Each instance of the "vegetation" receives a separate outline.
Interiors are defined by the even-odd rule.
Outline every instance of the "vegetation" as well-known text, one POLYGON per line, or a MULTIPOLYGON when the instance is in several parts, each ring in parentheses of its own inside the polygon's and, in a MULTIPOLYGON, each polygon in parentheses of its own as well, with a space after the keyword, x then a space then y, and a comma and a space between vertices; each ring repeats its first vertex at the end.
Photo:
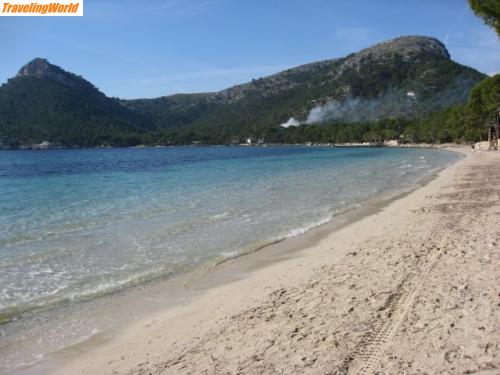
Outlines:
POLYGON ((483 80, 486 76, 472 69, 453 62, 443 44, 433 38, 405 37, 375 46, 344 58, 308 64, 215 93, 174 95, 155 99, 123 100, 107 97, 86 80, 63 70, 42 59, 36 59, 22 68, 17 76, 0 87, 0 147, 19 147, 48 141, 65 147, 126 146, 138 145, 231 144, 245 142, 247 138, 262 139, 267 143, 332 143, 378 141, 398 138, 405 142, 437 142, 481 140, 484 136, 484 122, 500 104, 498 76, 483 80), (304 122, 313 108, 335 101, 343 105, 357 101, 357 106, 341 111, 319 123, 287 128, 279 126, 292 116, 304 122))
POLYGON ((108 143, 119 146, 135 144, 140 141, 138 136, 148 125, 147 121, 106 96, 93 87, 84 86, 76 87, 63 85, 56 81, 31 77, 18 77, 11 80, 0 88, 0 143, 13 147, 25 144, 38 143, 47 140, 53 143, 68 146, 74 146, 89 147, 108 143), (139 123, 143 126, 135 125, 139 123))
POLYGON ((493 119, 497 110, 500 105, 500 75, 495 75, 494 77, 488 78, 483 81, 474 87, 471 91, 468 103, 464 105, 453 106, 432 114, 422 119, 412 122, 405 130, 402 135, 405 140, 410 141, 434 143, 439 142, 468 142, 484 140, 486 136, 485 121, 493 119))
POLYGON ((475 14, 484 19, 485 23, 493 27, 496 31, 500 37, 500 2, 497 0, 469 0, 469 4, 475 13, 475 14))
POLYGON ((435 143, 452 142, 469 142, 483 140, 487 137, 485 125, 486 121, 493 118, 500 105, 500 74, 486 79, 473 88, 467 104, 451 106, 440 111, 432 113, 420 119, 413 120, 399 119, 386 119, 371 123, 359 124, 327 124, 319 126, 302 126, 299 128, 287 129, 285 137, 291 143, 309 141, 322 143, 327 142, 341 143, 346 142, 379 142, 390 139, 400 139, 402 143, 413 142, 435 143))

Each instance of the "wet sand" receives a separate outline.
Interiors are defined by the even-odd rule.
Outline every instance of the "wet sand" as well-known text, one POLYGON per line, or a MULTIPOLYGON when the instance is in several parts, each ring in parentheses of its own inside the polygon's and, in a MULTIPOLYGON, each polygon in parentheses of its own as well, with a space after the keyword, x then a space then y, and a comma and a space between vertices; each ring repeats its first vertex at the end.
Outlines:
POLYGON ((321 229, 300 239, 283 242, 274 253, 259 252, 253 255, 256 266, 260 258, 265 267, 249 266, 246 257, 225 263, 204 277, 205 283, 194 288, 204 290, 189 302, 163 311, 154 312, 139 321, 125 326, 111 336, 99 335, 54 357, 50 369, 57 374, 215 374, 308 373, 312 374, 373 373, 500 373, 500 153, 476 152, 464 148, 467 157, 441 172, 439 176, 422 187, 387 204, 373 207, 372 214, 357 218, 334 230, 321 229), (295 251, 288 253, 286 247, 295 247, 295 251))

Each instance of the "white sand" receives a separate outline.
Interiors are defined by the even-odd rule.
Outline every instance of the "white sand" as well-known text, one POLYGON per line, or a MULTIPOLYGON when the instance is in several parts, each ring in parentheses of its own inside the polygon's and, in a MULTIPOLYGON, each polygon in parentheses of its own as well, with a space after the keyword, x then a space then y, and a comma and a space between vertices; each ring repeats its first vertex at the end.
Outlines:
POLYGON ((94 339, 63 354, 55 374, 214 374, 309 373, 313 374, 372 373, 463 373, 500 374, 500 153, 474 152, 464 149, 467 158, 441 172, 436 179, 375 213, 365 217, 310 244, 294 256, 253 271, 244 278, 211 288, 187 305, 171 308, 128 326, 109 340, 94 339))

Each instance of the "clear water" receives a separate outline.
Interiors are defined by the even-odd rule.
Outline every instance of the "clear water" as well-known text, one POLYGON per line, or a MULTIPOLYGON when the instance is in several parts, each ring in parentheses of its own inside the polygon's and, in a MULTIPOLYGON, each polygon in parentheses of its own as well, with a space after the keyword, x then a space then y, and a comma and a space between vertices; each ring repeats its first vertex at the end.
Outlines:
POLYGON ((374 148, 248 147, 170 148, 22 151, 0 151, 0 320, 6 325, 30 311, 91 298, 158 278, 185 271, 202 264, 220 261, 274 240, 298 234, 327 221, 347 208, 390 189, 406 186, 459 158, 457 154, 442 150, 374 148))
POLYGON ((411 183, 456 158, 455 154, 444 151, 409 149, 269 147, 265 148, 170 148, 32 151, 5 151, 0 153, 0 315, 5 317, 38 306, 89 297, 156 277, 185 270, 204 262, 236 254, 260 243, 296 234, 330 219, 338 211, 390 188, 411 183))

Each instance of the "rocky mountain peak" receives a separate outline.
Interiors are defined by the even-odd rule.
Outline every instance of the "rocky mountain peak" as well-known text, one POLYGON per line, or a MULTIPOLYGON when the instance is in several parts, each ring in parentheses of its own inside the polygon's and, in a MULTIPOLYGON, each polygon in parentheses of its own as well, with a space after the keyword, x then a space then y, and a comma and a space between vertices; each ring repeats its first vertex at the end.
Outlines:
POLYGON ((368 58, 373 61, 382 61, 395 55, 401 56, 403 60, 408 61, 413 57, 424 53, 428 54, 432 54, 445 59, 450 59, 450 55, 444 44, 437 39, 431 37, 419 36, 403 36, 376 44, 350 56, 346 59, 346 64, 351 65, 357 65, 368 58))
POLYGON ((48 62, 48 60, 43 58, 35 58, 20 69, 15 78, 24 77, 34 77, 42 79, 47 79, 59 82, 67 86, 75 87, 80 86, 92 86, 89 82, 74 74, 66 71, 59 67, 48 62))
POLYGON ((405 62, 411 61, 423 55, 433 55, 439 58, 450 60, 450 55, 444 44, 435 38, 423 36, 403 36, 397 38, 385 41, 374 45, 346 57, 344 61, 337 71, 331 73, 337 78, 346 71, 353 69, 358 69, 362 66, 369 64, 385 64, 398 55, 405 62))
POLYGON ((385 41, 360 51, 357 55, 366 55, 371 53, 375 55, 382 55, 396 53, 403 55, 407 55, 413 53, 420 53, 425 52, 435 54, 445 58, 449 59, 450 55, 444 44, 435 38, 423 36, 403 36, 397 38, 385 41))
POLYGON ((23 77, 28 76, 42 78, 51 78, 57 74, 65 73, 62 69, 56 66, 49 63, 47 59, 39 58, 35 58, 20 69, 16 77, 23 77))

